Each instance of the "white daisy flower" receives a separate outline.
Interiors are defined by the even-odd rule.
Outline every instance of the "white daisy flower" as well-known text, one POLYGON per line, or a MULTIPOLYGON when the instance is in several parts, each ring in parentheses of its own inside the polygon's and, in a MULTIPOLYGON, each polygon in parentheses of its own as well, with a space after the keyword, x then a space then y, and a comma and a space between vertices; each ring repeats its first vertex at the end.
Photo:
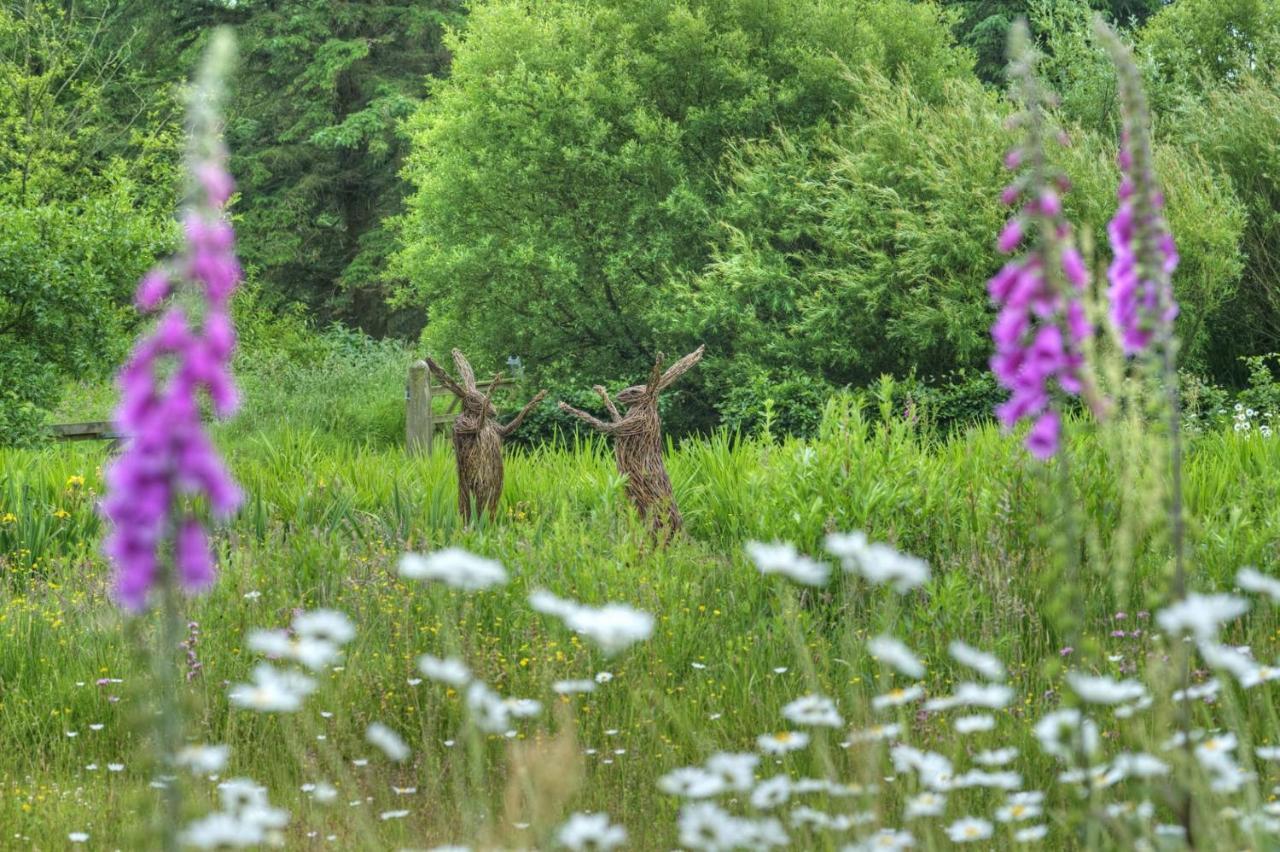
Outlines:
POLYGON ((1087 703, 1113 705, 1138 700, 1146 696, 1146 688, 1140 683, 1134 680, 1119 681, 1105 676, 1093 676, 1074 671, 1067 673, 1066 680, 1079 697, 1087 703))
POLYGON ((949 838, 956 843, 978 842, 990 838, 993 832, 993 825, 987 820, 975 817, 964 817, 952 823, 946 830, 949 838))
POLYGON ((230 753, 230 747, 226 745, 191 745, 180 749, 175 758, 175 763, 180 766, 185 767, 195 774, 200 775, 216 774, 222 771, 226 764, 230 753))
POLYGON ((925 561, 901 552, 886 544, 881 543, 865 544, 865 537, 860 533, 828 536, 826 542, 828 550, 842 559, 842 568, 847 572, 859 574, 872 584, 890 584, 898 593, 905 593, 924 584, 929 579, 930 573, 928 565, 925 561))
POLYGON ((1274 602, 1280 603, 1280 579, 1269 576, 1252 567, 1244 567, 1238 572, 1236 578, 1237 585, 1243 590, 1264 595, 1274 602))
POLYGON ((689 849, 710 852, 721 852, 743 845, 744 832, 740 821, 710 801, 685 804, 680 811, 677 824, 679 845, 689 849))
POLYGON ((939 712, 962 706, 983 707, 989 709, 1000 709, 1008 705, 1014 698, 1014 691, 1004 684, 981 684, 969 682, 962 682, 957 686, 954 695, 932 699, 924 703, 924 708, 931 712, 939 712))
POLYGON ((951 784, 955 788, 983 787, 1010 790, 1016 790, 1022 786, 1023 779, 1019 773, 1010 771, 996 772, 989 772, 978 769, 971 769, 955 778, 951 784))
POLYGON ((400 559, 399 572, 401 576, 411 579, 442 582, 453 588, 465 591, 478 591, 505 584, 508 580, 507 572, 499 562, 472 554, 460 548, 452 547, 425 555, 406 553, 400 559))
POLYGON ((1201 641, 1214 641, 1224 623, 1234 620, 1244 614, 1249 608, 1248 600, 1231 595, 1223 594, 1205 595, 1191 594, 1182 600, 1169 606, 1157 614, 1156 619, 1161 628, 1172 634, 1189 634, 1201 641))
POLYGON ((313 670, 321 670, 341 660, 341 651, 337 646, 326 640, 303 636, 293 637, 283 630, 269 630, 260 629, 249 632, 246 643, 250 650, 275 658, 294 660, 313 670))
POLYGON ((891 636, 881 635, 868 641, 868 650, 873 657, 902 674, 912 678, 922 678, 925 672, 925 666, 914 654, 906 644, 891 636))
POLYGON ((801 725, 831 727, 840 727, 844 724, 833 700, 824 696, 810 694, 788 703, 782 710, 783 716, 794 724, 801 725))
POLYGON ((1154 756, 1146 753, 1122 753, 1117 755, 1112 762, 1113 766, 1126 777, 1147 778, 1163 777, 1171 771, 1168 764, 1154 756))
POLYGON ((872 707, 876 710, 882 710, 892 707, 900 706, 917 701, 924 696, 923 687, 917 686, 907 688, 896 688, 872 698, 872 707))
POLYGON ((801 584, 813 586, 823 586, 829 581, 830 567, 798 552, 794 545, 787 543, 776 543, 768 544, 752 541, 746 544, 744 549, 761 574, 779 574, 801 584))
POLYGON ((995 718, 989 714, 980 714, 959 717, 954 720, 953 725, 958 734, 965 735, 976 732, 980 732, 993 730, 995 726, 995 718))
POLYGON ((593 692, 596 688, 596 681, 588 679, 581 680, 560 680, 553 683, 552 687, 555 692, 563 695, 593 692))
POLYGON ((722 777, 699 767, 683 767, 667 773, 659 778, 657 783, 660 790, 665 793, 685 798, 698 799, 708 798, 719 795, 727 790, 727 785, 722 777))
POLYGON ((573 813, 557 832, 557 839, 559 844, 577 852, 591 851, 596 852, 605 852, 623 845, 627 840, 627 832, 623 826, 611 823, 608 815, 600 813, 594 814, 573 813))
POLYGON ((379 722, 374 722, 368 726, 365 737, 368 742, 377 747, 393 762, 402 762, 410 756, 411 750, 401 737, 391 728, 379 722))
POLYGON ((750 789, 754 784, 754 771, 760 761, 760 757, 753 753, 731 753, 721 752, 712 755, 706 762, 705 767, 707 771, 720 777, 725 783, 729 790, 742 792, 750 789))
POLYGON ((785 775, 778 775, 757 784, 750 797, 751 806, 759 810, 770 810, 787 802, 793 792, 791 780, 785 775))
POLYGON ((468 687, 466 693, 466 703, 473 721, 480 730, 489 733, 503 733, 511 727, 511 709, 500 696, 481 681, 473 681, 468 687))
POLYGON ((1096 724, 1073 708, 1066 708, 1047 714, 1036 725, 1034 731, 1044 752, 1070 763, 1082 755, 1087 756, 1096 752, 1099 744, 1099 734, 1096 724))
POLYGON ((988 680, 997 681, 1003 681, 1006 676, 1004 665, 997 657, 973 647, 962 641, 956 640, 950 643, 948 650, 953 659, 959 663, 976 671, 988 680))
POLYGON ((1042 807, 1039 802, 1032 803, 1028 802, 1009 802, 997 810, 995 815, 997 820, 1004 823, 1017 822, 1037 819, 1042 813, 1042 807))
POLYGON ((901 726, 895 722, 891 724, 877 725, 862 730, 851 732, 849 740, 850 744, 855 743, 881 741, 896 738, 901 735, 901 726))
POLYGON ((1007 747, 991 750, 985 750, 974 755, 974 761, 985 766, 1000 766, 1008 764, 1018 757, 1019 751, 1016 747, 1007 747))
POLYGON ((297 613, 292 622, 294 632, 301 637, 329 642, 339 646, 344 645, 354 639, 356 632, 354 626, 346 615, 340 611, 327 609, 297 613))
POLYGON ((773 755, 780 755, 801 749, 808 745, 810 738, 807 733, 801 732, 782 731, 777 733, 760 735, 757 739, 757 747, 763 753, 773 755))
POLYGON ((465 686, 472 679, 472 674, 469 668, 462 660, 455 658, 440 658, 427 654, 419 657, 417 663, 419 671, 426 677, 434 681, 457 687, 465 686))
POLYGON ((845 852, 897 852, 913 848, 915 844, 915 839, 908 831, 889 828, 883 828, 861 842, 845 848, 845 852))
POLYGON ((904 811, 904 819, 914 819, 924 817, 940 816, 945 812, 947 797, 939 792, 925 791, 913 797, 907 801, 904 811))
POLYGON ((261 663, 253 669, 253 684, 236 684, 229 690, 228 697, 232 705, 261 712, 293 712, 300 708, 304 698, 315 690, 317 682, 299 672, 279 670, 266 663, 261 663))
POLYGON ((1019 843, 1031 843, 1041 840, 1047 836, 1048 830, 1047 825, 1042 824, 1019 829, 1014 834, 1014 840, 1019 843))

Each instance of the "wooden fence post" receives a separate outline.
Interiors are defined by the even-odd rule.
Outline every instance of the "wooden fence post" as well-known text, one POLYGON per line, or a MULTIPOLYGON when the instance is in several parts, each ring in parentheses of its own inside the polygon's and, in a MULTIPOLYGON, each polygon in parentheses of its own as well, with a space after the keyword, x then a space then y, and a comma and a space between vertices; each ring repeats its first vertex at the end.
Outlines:
POLYGON ((409 368, 406 396, 406 450, 411 455, 431 452, 433 437, 433 423, 430 380, 426 361, 419 360, 412 363, 409 368))

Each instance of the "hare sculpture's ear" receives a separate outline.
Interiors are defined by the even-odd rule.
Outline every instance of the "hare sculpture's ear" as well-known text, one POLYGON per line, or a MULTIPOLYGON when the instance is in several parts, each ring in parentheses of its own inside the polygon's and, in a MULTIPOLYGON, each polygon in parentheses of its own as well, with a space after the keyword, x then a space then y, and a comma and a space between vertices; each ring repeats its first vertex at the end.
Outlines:
POLYGON ((478 390, 474 372, 469 362, 460 350, 456 348, 452 350, 452 356, 463 385, 466 390, 474 392, 478 390))
POLYGON ((464 391, 456 381, 436 362, 428 355, 425 360, 432 375, 452 392, 459 397, 463 396, 464 391))
POLYGON ((701 360, 706 346, 701 344, 696 350, 680 359, 669 367, 658 381, 657 386, 658 391, 664 390, 676 381, 687 371, 701 360))

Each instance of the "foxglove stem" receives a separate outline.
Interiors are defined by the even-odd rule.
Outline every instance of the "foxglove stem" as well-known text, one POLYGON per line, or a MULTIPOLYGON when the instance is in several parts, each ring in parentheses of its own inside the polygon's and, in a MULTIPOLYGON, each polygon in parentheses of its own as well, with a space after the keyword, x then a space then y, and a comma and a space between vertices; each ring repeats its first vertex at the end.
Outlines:
POLYGON ((1150 115, 1139 72, 1130 50, 1101 19, 1095 19, 1095 29, 1116 65, 1122 125, 1118 161, 1121 171, 1117 211, 1108 228, 1114 259, 1108 271, 1112 318, 1126 355, 1151 357, 1159 366, 1168 409, 1170 436, 1170 535, 1174 558, 1173 599, 1185 597, 1185 527, 1182 502, 1182 454, 1179 379, 1176 365, 1177 347, 1173 324, 1179 310, 1170 280, 1179 260, 1174 241, 1163 214, 1164 199, 1155 177, 1150 115))

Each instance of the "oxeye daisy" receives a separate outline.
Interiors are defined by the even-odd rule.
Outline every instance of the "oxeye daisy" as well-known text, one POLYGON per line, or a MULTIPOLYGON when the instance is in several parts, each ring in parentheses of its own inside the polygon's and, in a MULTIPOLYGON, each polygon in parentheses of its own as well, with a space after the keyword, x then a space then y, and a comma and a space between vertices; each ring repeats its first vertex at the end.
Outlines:
POLYGON ((801 749, 808 745, 810 738, 808 734, 803 732, 781 731, 776 733, 760 735, 757 739, 757 746, 762 753, 773 755, 778 755, 801 749))

